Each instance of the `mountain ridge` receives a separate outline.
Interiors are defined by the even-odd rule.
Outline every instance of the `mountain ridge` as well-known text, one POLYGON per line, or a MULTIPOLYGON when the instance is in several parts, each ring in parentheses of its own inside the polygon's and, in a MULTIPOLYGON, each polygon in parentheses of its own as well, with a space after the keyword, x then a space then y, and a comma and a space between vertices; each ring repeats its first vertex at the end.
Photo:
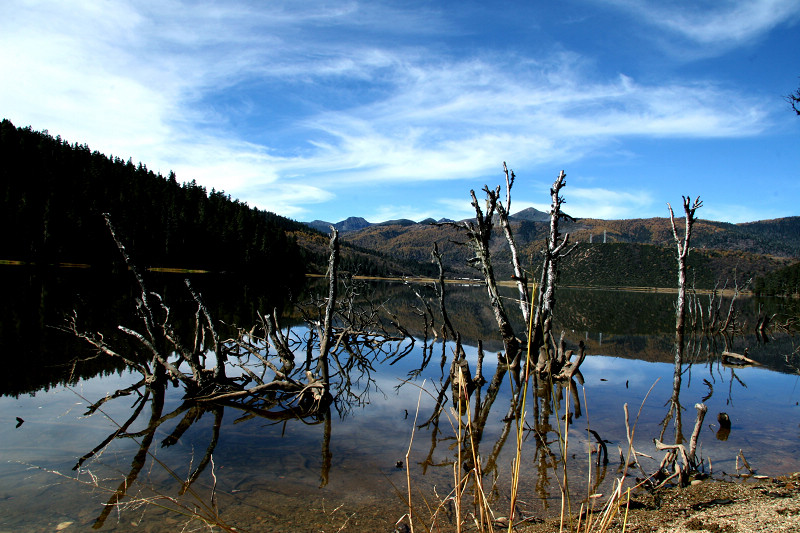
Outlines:
MULTIPOLYGON (((447 218, 436 219, 429 217, 417 222, 411 219, 404 218, 387 220, 379 222, 370 222, 362 217, 351 216, 338 222, 330 222, 317 219, 309 222, 298 222, 324 233, 329 233, 330 227, 337 229, 341 233, 349 233, 356 232, 372 226, 397 226, 429 225, 466 222, 473 219, 468 218, 457 221, 447 218)), ((736 223, 732 223, 699 218, 696 221, 723 227, 727 226, 742 228, 766 228, 788 224, 794 228, 800 219, 800 215, 736 223)), ((609 225, 617 225, 627 223, 633 224, 654 221, 670 222, 668 217, 631 218, 623 219, 597 219, 586 217, 588 218, 576 218, 570 227, 574 230, 582 224, 588 224, 596 226, 604 224, 609 225)), ((549 214, 531 207, 522 210, 509 216, 511 222, 544 222, 549 223, 549 214)))
MULTIPOLYGON (((570 235, 570 242, 579 244, 574 257, 562 264, 562 283, 601 286, 640 286, 675 287, 675 244, 670 220, 667 216, 644 219, 605 220, 588 218, 562 222, 559 230, 570 235)), ((690 261, 696 269, 697 288, 713 288, 715 284, 742 282, 787 266, 800 259, 800 216, 737 224, 698 219, 694 225, 690 261)), ((467 265, 472 253, 469 246, 460 246, 468 240, 459 224, 428 224, 387 221, 342 234, 342 241, 398 259, 423 264, 430 261, 433 242, 437 243, 448 275, 456 277, 474 277, 479 273, 467 265)), ((519 255, 526 259, 525 268, 535 272, 549 232, 549 221, 536 221, 514 216, 511 221, 519 255)), ((491 244, 494 266, 500 280, 510 276, 510 253, 504 238, 496 225, 491 244)))
MULTIPOLYGON (((128 251, 143 265, 172 266, 218 272, 256 273, 280 290, 286 280, 299 280, 305 272, 324 273, 328 264, 329 222, 314 221, 319 228, 250 207, 221 191, 207 190, 193 181, 179 184, 174 173, 164 176, 132 162, 90 150, 88 145, 75 144, 4 121, 0 124, 0 193, 2 226, 11 230, 0 233, 1 260, 50 266, 66 262, 117 267, 102 213, 110 213, 117 231, 126 239, 128 251)), ((675 286, 675 243, 669 217, 642 219, 606 220, 585 218, 562 222, 560 230, 581 247, 562 265, 561 283, 600 286, 647 286, 668 287, 675 286)), ((357 216, 340 221, 342 271, 372 276, 430 276, 438 273, 438 267, 430 261, 434 242, 438 244, 448 277, 476 277, 479 273, 467 264, 473 255, 463 225, 447 219, 415 221, 405 218, 373 224, 357 216)), ((800 216, 735 224, 698 219, 695 224, 690 257, 697 288, 713 288, 715 284, 761 276, 797 262, 800 257, 800 216)), ((547 214, 529 207, 510 217, 519 255, 534 280, 549 231, 547 214)), ((501 231, 497 227, 490 243, 493 265, 500 281, 510 275, 510 252, 501 231)))

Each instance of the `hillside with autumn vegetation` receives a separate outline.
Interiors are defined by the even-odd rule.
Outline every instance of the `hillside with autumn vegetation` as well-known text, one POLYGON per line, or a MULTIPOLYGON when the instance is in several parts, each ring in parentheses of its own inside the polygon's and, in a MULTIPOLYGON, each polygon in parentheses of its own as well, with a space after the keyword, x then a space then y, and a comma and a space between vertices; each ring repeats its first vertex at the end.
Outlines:
MULTIPOLYGON (((577 246, 562 264, 560 282, 565 285, 628 287, 632 286, 669 288, 676 285, 675 243, 669 218, 620 220, 579 219, 561 224, 563 230, 577 246)), ((800 216, 739 224, 698 220, 694 226, 690 261, 690 281, 698 288, 743 286, 748 282, 797 262, 800 257, 800 216)), ((469 248, 461 244, 466 241, 464 230, 451 223, 423 223, 413 224, 403 221, 397 225, 390 222, 371 225, 342 233, 346 242, 409 262, 429 262, 433 243, 438 243, 446 267, 452 277, 477 277, 478 271, 468 266, 467 261, 471 255, 469 248)), ((531 271, 536 271, 549 229, 548 222, 515 216, 513 226, 519 250, 531 271)), ((498 232, 493 242, 494 265, 502 280, 510 276, 510 255, 504 240, 498 232)), ((683 230, 679 219, 679 232, 683 230)))

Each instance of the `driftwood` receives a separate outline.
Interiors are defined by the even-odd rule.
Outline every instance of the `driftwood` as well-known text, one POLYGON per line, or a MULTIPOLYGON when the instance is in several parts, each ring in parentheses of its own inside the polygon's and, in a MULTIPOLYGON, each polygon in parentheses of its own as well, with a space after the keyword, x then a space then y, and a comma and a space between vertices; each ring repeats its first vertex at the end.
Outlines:
POLYGON ((703 403, 699 403, 694 406, 698 412, 694 428, 690 438, 688 450, 682 442, 670 445, 662 443, 659 439, 654 439, 656 450, 667 451, 657 471, 646 479, 644 483, 655 489, 659 488, 676 478, 681 486, 687 486, 691 475, 698 473, 703 461, 697 458, 697 445, 700 431, 708 408, 703 403))
POLYGON ((760 365, 762 364, 748 357, 747 356, 747 349, 745 349, 745 355, 727 351, 724 351, 721 353, 723 365, 740 367, 741 366, 760 365))

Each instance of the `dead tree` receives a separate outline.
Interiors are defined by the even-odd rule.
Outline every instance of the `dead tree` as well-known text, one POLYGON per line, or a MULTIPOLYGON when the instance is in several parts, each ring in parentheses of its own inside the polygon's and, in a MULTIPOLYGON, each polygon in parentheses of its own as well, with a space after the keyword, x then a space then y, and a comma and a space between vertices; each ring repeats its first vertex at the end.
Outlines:
POLYGON ((483 275, 490 302, 505 349, 505 358, 511 368, 518 370, 522 351, 522 343, 515 333, 512 326, 500 295, 495 275, 490 248, 495 213, 499 202, 500 186, 491 191, 487 185, 484 189, 486 196, 486 213, 482 209, 474 191, 470 191, 472 202, 476 215, 475 222, 466 221, 462 223, 469 239, 468 243, 475 255, 469 262, 479 267, 483 275))
POLYGON ((531 311, 527 276, 521 264, 509 217, 509 208, 511 200, 511 191, 516 175, 504 164, 506 183, 505 206, 500 198, 501 186, 491 189, 486 185, 483 190, 486 196, 483 210, 474 190, 470 191, 472 205, 475 211, 475 220, 450 224, 465 230, 468 239, 467 244, 473 249, 474 257, 468 262, 481 270, 487 288, 489 299, 505 349, 505 360, 518 377, 524 352, 523 347, 530 344, 528 351, 535 357, 541 352, 549 363, 538 368, 540 373, 550 373, 554 376, 561 376, 560 370, 566 361, 562 358, 564 352, 550 335, 551 318, 555 303, 555 290, 560 260, 567 256, 575 247, 568 248, 569 234, 560 235, 559 221, 573 219, 560 210, 564 200, 559 191, 566 185, 564 170, 560 172, 551 189, 550 231, 544 253, 541 282, 535 309, 531 311), (490 247, 496 217, 499 222, 511 254, 512 278, 516 283, 519 295, 518 303, 526 325, 532 327, 523 341, 515 333, 499 292, 490 247), (551 341, 552 349, 547 348, 547 340, 551 341))
POLYGON ((439 252, 438 245, 435 241, 432 253, 432 261, 437 264, 439 273, 438 282, 436 285, 440 313, 443 322, 441 334, 444 341, 449 337, 455 340, 456 333, 449 318, 445 302, 445 291, 444 270, 441 253, 439 252))
POLYGON ((791 106, 796 115, 800 116, 800 89, 799 89, 785 96, 785 99, 791 106))
MULTIPOLYGON (((565 202, 560 193, 561 189, 566 185, 566 174, 562 169, 550 190, 551 195, 550 226, 547 245, 544 251, 544 256, 539 294, 533 320, 532 345, 537 350, 547 344, 547 337, 551 334, 550 327, 553 311, 555 307, 555 291, 557 283, 559 262, 575 249, 575 245, 567 249, 569 234, 565 233, 562 237, 558 227, 561 220, 574 220, 569 216, 561 211, 561 205, 565 202)), ((558 349, 555 342, 551 342, 554 350, 547 356, 551 364, 558 355, 558 349)))
POLYGON ((530 300, 527 275, 522 267, 509 220, 509 215, 511 208, 511 190, 516 176, 513 171, 508 168, 504 161, 503 166, 506 182, 506 202, 505 207, 498 199, 497 204, 498 217, 511 253, 511 264, 513 269, 512 278, 516 283, 519 295, 519 304, 524 323, 529 325, 530 319, 530 300))
POLYGON ((331 225, 330 254, 327 275, 329 281, 328 294, 328 301, 325 310, 323 322, 318 333, 320 340, 320 349, 317 368, 323 385, 323 396, 330 396, 330 381, 328 363, 328 355, 330 350, 332 323, 337 293, 338 281, 339 246, 338 237, 338 231, 331 225))
POLYGON ((77 315, 73 313, 62 327, 107 356, 120 358, 143 375, 141 385, 148 385, 169 379, 183 384, 187 401, 241 406, 269 418, 305 418, 324 413, 333 400, 332 381, 336 378, 337 393, 342 393, 346 400, 358 400, 365 392, 363 381, 371 383, 372 361, 379 358, 401 357, 411 349, 405 342, 409 335, 401 326, 391 333, 381 323, 377 305, 364 312, 355 310, 354 293, 348 293, 340 303, 338 270, 339 252, 338 231, 331 234, 327 297, 319 301, 316 316, 305 314, 309 329, 305 340, 280 327, 277 310, 259 317, 259 323, 248 329, 235 327, 237 334, 225 340, 220 339, 214 322, 200 296, 187 281, 186 285, 196 305, 193 339, 187 344, 177 335, 170 310, 161 295, 149 290, 108 217, 107 226, 127 266, 134 276, 140 292, 136 309, 142 325, 136 329, 120 326, 119 330, 141 346, 149 361, 114 346, 103 334, 84 332, 79 328, 77 315), (307 364, 299 369, 295 363, 295 350, 304 344, 307 352, 307 364), (216 354, 214 366, 206 369, 204 352, 212 349, 216 354), (241 368, 241 377, 228 377, 227 365, 241 368), (336 370, 332 374, 330 364, 335 364, 336 370))
POLYGON ((694 428, 690 438, 688 451, 683 443, 678 443, 671 445, 664 444, 659 439, 653 439, 657 450, 667 452, 661 462, 657 471, 646 479, 645 483, 652 489, 660 488, 673 479, 677 478, 680 486, 688 486, 690 477, 700 472, 703 461, 697 457, 697 443, 707 409, 706 404, 699 403, 694 406, 698 412, 694 428))
POLYGON ((692 204, 690 196, 683 196, 683 202, 685 217, 684 237, 679 237, 674 214, 671 206, 668 202, 672 232, 677 248, 678 276, 678 297, 676 307, 676 334, 674 360, 676 371, 674 375, 674 390, 679 390, 681 375, 680 369, 683 359, 685 329, 687 278, 687 262, 689 253, 692 230, 695 219, 695 211, 703 205, 698 196, 692 204))

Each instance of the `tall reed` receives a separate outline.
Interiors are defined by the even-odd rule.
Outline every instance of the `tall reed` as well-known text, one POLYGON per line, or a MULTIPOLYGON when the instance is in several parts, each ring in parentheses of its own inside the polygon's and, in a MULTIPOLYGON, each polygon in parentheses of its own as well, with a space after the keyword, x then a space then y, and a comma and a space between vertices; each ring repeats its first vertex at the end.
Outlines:
MULTIPOLYGON (((528 390, 530 378, 531 356, 531 344, 533 336, 533 312, 529 312, 529 321, 527 329, 527 343, 524 373, 524 379, 522 389, 521 407, 519 415, 515 420, 516 428, 516 450, 512 473, 510 495, 510 504, 508 526, 509 533, 512 531, 518 496, 523 437, 524 424, 526 413, 528 390)), ((530 309, 533 309, 536 297, 536 284, 534 281, 531 293, 531 302, 530 309)), ((509 378, 513 389, 513 377, 509 375, 509 378)), ((534 372, 534 380, 537 379, 534 372)))

